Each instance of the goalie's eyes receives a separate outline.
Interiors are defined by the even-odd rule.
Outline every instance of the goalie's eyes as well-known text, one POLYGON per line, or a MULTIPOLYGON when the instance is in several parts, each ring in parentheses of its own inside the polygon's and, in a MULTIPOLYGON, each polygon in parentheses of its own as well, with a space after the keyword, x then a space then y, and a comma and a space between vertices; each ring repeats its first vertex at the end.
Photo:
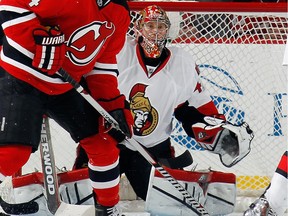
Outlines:
POLYGON ((143 24, 145 25, 143 26, 145 31, 153 31, 154 29, 158 31, 159 32, 163 32, 167 30, 168 30, 168 28, 166 24, 161 22, 148 22, 143 24))

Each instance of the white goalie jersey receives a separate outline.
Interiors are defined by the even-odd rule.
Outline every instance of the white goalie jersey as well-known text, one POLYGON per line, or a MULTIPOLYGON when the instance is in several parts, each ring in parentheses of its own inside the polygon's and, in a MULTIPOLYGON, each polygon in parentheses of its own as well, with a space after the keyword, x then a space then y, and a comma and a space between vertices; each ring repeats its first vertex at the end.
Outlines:
MULTIPOLYGON (((190 54, 182 49, 175 47, 169 47, 169 52, 168 56, 163 63, 155 67, 145 65, 140 55, 138 44, 134 41, 128 41, 118 56, 118 61, 119 75, 118 79, 120 92, 125 95, 130 104, 131 111, 134 118, 134 138, 146 147, 152 147, 165 140, 170 136, 172 129, 172 119, 174 111, 178 106, 188 100, 196 108, 211 101, 210 96, 202 89, 196 69, 195 63, 190 54)), ((127 143, 127 147, 134 148, 127 143)))

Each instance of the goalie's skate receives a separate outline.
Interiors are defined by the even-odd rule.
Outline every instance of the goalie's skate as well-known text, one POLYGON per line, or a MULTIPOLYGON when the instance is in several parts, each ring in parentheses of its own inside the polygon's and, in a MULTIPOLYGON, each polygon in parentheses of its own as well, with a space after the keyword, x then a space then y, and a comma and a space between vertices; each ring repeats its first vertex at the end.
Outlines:
POLYGON ((244 216, 277 216, 277 215, 274 211, 270 206, 268 201, 263 194, 259 199, 255 200, 249 207, 249 209, 244 212, 244 216))
POLYGON ((103 206, 98 204, 96 204, 95 209, 95 216, 124 216, 121 212, 116 206, 108 207, 103 206))

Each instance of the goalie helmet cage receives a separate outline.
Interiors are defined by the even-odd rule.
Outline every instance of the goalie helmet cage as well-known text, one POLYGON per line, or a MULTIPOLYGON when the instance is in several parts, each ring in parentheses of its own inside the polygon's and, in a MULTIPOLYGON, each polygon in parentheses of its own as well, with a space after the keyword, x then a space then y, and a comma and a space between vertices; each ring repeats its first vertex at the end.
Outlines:
MULTIPOLYGON (((172 25, 170 31, 170 38, 167 46, 178 46, 191 53, 199 68, 202 82, 209 92, 219 111, 224 114, 229 121, 238 124, 244 121, 248 122, 255 135, 252 142, 250 154, 230 169, 222 165, 218 156, 206 151, 202 151, 195 141, 187 136, 178 121, 174 120, 172 138, 177 154, 181 154, 187 147, 191 151, 194 162, 188 169, 205 170, 210 169, 219 171, 235 173, 237 178, 237 205, 234 212, 243 212, 254 199, 263 193, 268 185, 282 155, 287 148, 287 66, 282 65, 288 30, 287 3, 238 3, 171 1, 133 1, 129 3, 132 20, 127 35, 134 37, 132 22, 139 18, 138 11, 149 5, 155 4, 167 11, 172 25)), ((75 158, 76 146, 68 133, 61 129, 55 122, 50 120, 51 135, 56 165, 59 170, 72 168, 75 158)), ((33 154, 28 162, 22 169, 22 173, 29 173, 37 170, 41 170, 40 155, 38 151, 33 154)), ((122 193, 127 197, 134 197, 133 194, 128 193, 127 180, 122 185, 122 193)), ((13 197, 9 198, 11 190, 7 191, 8 185, 0 188, 0 194, 4 194, 13 202, 13 197)))

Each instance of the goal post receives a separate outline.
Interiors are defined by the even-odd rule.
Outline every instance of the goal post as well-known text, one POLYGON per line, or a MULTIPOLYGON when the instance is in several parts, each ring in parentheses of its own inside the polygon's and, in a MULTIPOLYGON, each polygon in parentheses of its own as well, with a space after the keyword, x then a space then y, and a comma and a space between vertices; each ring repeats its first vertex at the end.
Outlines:
MULTIPOLYGON (((155 4, 167 11, 172 24, 168 46, 178 46, 190 53, 199 66, 201 79, 204 86, 208 89, 215 104, 221 113, 225 114, 226 118, 233 123, 238 124, 246 121, 254 132, 255 136, 252 142, 250 154, 236 165, 230 168, 223 166, 220 161, 218 156, 202 150, 195 141, 186 135, 180 123, 174 120, 172 137, 176 152, 180 154, 187 148, 192 154, 194 162, 188 169, 205 170, 209 169, 237 174, 237 196, 239 203, 234 211, 242 211, 252 201, 263 192, 268 185, 272 176, 283 153, 287 148, 287 66, 282 65, 288 32, 288 26, 287 3, 238 3, 171 1, 139 1, 129 1, 131 11, 132 23, 137 18, 138 11, 149 5, 155 4)), ((60 170, 71 170, 76 156, 76 145, 67 132, 61 129, 55 122, 50 120, 51 136, 55 157, 56 167, 60 170)), ((22 169, 23 174, 41 170, 40 156, 38 151, 31 156, 29 161, 22 169)), ((133 37, 133 23, 126 34, 133 37)))

